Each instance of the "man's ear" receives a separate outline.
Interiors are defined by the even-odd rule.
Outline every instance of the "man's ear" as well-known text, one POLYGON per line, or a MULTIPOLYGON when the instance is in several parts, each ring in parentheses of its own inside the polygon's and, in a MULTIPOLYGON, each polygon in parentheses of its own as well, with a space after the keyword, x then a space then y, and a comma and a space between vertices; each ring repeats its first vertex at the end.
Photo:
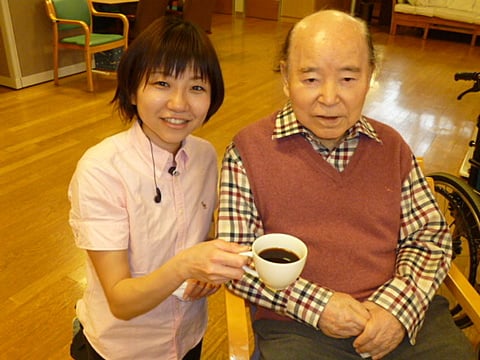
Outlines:
POLYGON ((290 97, 289 93, 290 93, 289 89, 288 74, 288 65, 286 61, 282 60, 281 62, 280 60, 280 70, 282 78, 283 85, 283 89, 284 93, 287 97, 290 97))

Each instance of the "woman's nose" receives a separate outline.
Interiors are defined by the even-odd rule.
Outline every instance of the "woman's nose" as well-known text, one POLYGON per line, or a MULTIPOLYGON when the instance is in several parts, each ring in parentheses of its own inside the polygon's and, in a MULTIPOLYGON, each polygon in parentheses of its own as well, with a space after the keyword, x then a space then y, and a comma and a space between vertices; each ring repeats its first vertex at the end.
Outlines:
POLYGON ((171 92, 168 102, 168 107, 172 110, 179 112, 177 111, 184 111, 187 106, 188 102, 184 92, 180 89, 178 89, 171 92))

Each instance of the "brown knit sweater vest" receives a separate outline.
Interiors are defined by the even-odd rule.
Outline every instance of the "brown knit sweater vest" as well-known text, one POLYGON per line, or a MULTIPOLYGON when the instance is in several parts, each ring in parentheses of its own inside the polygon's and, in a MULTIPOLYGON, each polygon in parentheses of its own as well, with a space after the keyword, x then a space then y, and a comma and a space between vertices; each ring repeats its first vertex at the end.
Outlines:
POLYGON ((393 276, 395 269, 396 250, 399 237, 401 186, 411 170, 412 155, 408 146, 396 131, 381 123, 368 119, 380 137, 381 143, 362 135, 355 153, 343 172, 338 171, 324 160, 300 134, 272 140, 275 118, 275 114, 243 129, 234 139, 247 173, 257 208, 263 223, 265 233, 281 232, 296 235, 308 245, 309 253, 302 277, 323 287, 350 294, 360 300, 365 299, 393 276))

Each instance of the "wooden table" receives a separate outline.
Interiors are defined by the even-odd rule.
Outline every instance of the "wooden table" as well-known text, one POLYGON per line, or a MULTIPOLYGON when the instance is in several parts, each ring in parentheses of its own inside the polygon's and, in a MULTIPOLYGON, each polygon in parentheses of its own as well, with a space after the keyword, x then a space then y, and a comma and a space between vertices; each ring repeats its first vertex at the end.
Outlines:
POLYGON ((112 5, 116 4, 131 3, 135 3, 139 1, 140 0, 92 0, 93 3, 106 4, 112 5))
MULTIPOLYGON (((129 22, 131 22, 130 19, 134 19, 136 12, 137 5, 140 0, 92 0, 93 5, 97 11, 110 12, 119 12, 125 15, 129 18, 129 22)), ((103 19, 98 20, 96 24, 94 24, 94 30, 101 33, 113 33, 120 34, 124 31, 122 27, 118 27, 119 23, 115 20, 103 18, 103 19)), ((132 24, 130 24, 131 29, 132 28, 132 24)))

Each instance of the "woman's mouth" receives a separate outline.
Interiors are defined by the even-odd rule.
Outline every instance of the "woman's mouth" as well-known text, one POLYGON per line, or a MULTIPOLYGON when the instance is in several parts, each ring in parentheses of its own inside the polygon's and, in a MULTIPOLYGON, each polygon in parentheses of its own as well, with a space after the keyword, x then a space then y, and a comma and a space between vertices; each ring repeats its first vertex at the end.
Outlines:
POLYGON ((188 120, 176 118, 163 118, 165 122, 166 122, 173 125, 182 125, 188 123, 188 120))

